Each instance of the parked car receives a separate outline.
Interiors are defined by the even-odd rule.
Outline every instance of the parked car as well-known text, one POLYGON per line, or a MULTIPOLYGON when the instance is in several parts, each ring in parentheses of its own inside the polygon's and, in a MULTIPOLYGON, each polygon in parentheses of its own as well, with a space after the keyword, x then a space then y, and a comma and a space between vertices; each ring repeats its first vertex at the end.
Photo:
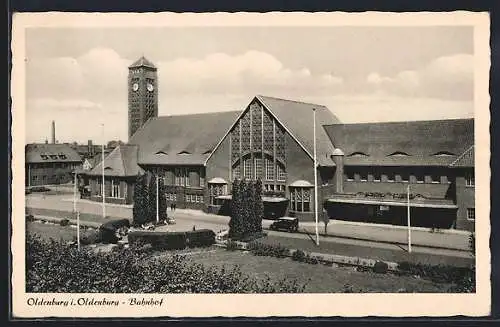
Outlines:
POLYGON ((283 230, 291 232, 297 232, 298 230, 298 218, 288 217, 282 217, 277 219, 270 225, 270 229, 273 230, 283 230))

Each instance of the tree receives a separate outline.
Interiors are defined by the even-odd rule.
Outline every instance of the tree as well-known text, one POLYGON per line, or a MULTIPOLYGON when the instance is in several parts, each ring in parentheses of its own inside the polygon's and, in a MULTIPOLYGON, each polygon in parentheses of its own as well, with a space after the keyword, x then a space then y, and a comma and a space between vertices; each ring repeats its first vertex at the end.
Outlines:
POLYGON ((262 221, 264 214, 264 207, 262 197, 262 183, 260 179, 259 179, 255 182, 254 186, 255 196, 254 194, 254 199, 255 221, 255 232, 262 232, 262 221))
POLYGON ((240 192, 240 188, 241 180, 235 179, 232 184, 232 190, 231 211, 231 215, 229 223, 229 237, 236 239, 240 237, 241 231, 241 209, 240 192))
POLYGON ((146 175, 139 175, 136 180, 134 188, 134 196, 133 217, 133 221, 135 225, 142 225, 148 221, 148 191, 146 181, 146 175))

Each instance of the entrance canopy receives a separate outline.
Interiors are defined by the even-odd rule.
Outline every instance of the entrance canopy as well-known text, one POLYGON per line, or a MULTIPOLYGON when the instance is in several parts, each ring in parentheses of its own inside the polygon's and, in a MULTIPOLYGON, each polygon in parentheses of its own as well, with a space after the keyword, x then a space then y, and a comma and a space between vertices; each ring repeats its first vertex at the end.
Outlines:
MULTIPOLYGON (((409 204, 404 200, 381 200, 370 198, 361 198, 353 196, 351 197, 332 197, 327 200, 327 202, 332 203, 355 204, 375 205, 388 206, 395 206, 404 207, 409 204)), ((456 209, 458 208, 452 201, 443 199, 436 200, 424 199, 420 199, 418 200, 410 200, 410 207, 432 208, 449 209, 456 209)))
MULTIPOLYGON (((283 197, 262 197, 263 202, 272 202, 276 203, 281 202, 288 202, 288 199, 283 197)), ((217 199, 230 200, 232 199, 232 195, 222 195, 216 197, 217 199)))

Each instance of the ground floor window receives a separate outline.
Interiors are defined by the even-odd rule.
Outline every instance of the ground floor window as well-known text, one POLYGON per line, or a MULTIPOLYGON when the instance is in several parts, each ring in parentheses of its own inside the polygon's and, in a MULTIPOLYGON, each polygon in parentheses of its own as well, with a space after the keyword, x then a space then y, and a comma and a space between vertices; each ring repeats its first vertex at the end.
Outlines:
POLYGON ((222 195, 226 195, 227 193, 227 185, 225 184, 217 184, 209 183, 208 186, 210 199, 210 203, 211 205, 218 204, 217 197, 222 195))
POLYGON ((292 211, 303 212, 311 212, 311 207, 310 203, 311 199, 311 189, 303 187, 294 187, 290 189, 290 202, 292 211))
POLYGON ((195 203, 203 203, 203 197, 202 195, 192 194, 186 194, 186 202, 195 203))
POLYGON ((467 219, 473 221, 475 220, 475 208, 467 208, 467 219))
POLYGON ((111 197, 116 198, 120 198, 120 181, 116 180, 111 180, 111 197))
POLYGON ((177 198, 176 193, 166 193, 166 199, 167 201, 176 202, 177 198))

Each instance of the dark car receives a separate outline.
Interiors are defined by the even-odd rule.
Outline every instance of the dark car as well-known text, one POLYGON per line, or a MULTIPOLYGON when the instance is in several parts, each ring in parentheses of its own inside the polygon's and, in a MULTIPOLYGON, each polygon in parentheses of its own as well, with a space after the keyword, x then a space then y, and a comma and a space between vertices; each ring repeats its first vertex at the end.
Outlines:
POLYGON ((286 217, 281 217, 276 220, 270 225, 270 229, 273 230, 283 230, 291 232, 296 232, 298 229, 298 218, 286 217))

